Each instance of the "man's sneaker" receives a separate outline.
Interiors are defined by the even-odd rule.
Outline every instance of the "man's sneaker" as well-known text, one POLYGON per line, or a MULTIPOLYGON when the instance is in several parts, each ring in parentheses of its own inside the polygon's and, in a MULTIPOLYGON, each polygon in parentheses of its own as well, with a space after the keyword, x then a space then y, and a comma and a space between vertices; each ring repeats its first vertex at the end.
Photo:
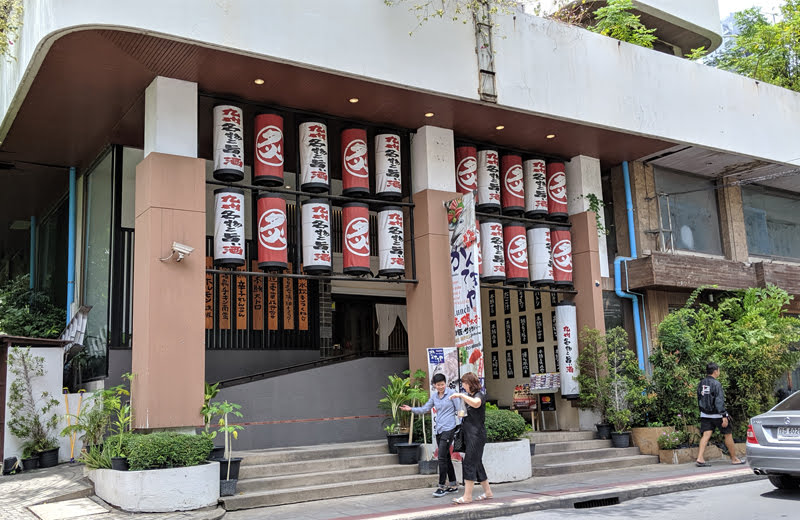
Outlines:
POLYGON ((437 498, 442 497, 446 495, 446 490, 443 488, 438 488, 433 492, 432 496, 437 498))
POLYGON ((451 486, 449 487, 448 487, 444 490, 448 493, 454 493, 458 492, 458 487, 456 486, 451 486))

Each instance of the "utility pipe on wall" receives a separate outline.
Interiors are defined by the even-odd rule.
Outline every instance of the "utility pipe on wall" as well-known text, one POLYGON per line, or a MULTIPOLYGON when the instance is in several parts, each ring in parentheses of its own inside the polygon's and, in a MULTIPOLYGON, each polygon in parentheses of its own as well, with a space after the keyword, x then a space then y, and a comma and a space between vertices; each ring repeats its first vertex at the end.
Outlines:
POLYGON ((36 256, 36 216, 30 216, 30 243, 29 266, 29 288, 31 291, 34 289, 36 256))
POLYGON ((628 161, 623 161, 622 167, 625 191, 627 219, 630 249, 630 257, 616 257, 614 261, 614 274, 615 292, 619 297, 631 300, 633 309, 634 328, 634 332, 639 368, 644 371, 645 367, 638 297, 634 294, 630 294, 623 291, 621 285, 621 270, 620 266, 621 262, 636 259, 637 255, 632 199, 628 161))
POLYGON ((70 167, 69 172, 69 187, 68 230, 68 248, 67 299, 66 322, 68 325, 71 318, 71 308, 74 300, 75 282, 75 262, 76 240, 76 167, 70 167))

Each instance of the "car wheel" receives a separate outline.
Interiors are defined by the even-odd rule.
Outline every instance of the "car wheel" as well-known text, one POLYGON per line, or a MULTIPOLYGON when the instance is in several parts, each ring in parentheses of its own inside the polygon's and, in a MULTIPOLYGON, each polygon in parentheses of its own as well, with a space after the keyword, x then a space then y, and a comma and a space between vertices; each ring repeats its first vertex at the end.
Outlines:
POLYGON ((776 488, 781 489, 797 489, 800 485, 800 478, 782 475, 773 475, 768 477, 770 481, 776 488))

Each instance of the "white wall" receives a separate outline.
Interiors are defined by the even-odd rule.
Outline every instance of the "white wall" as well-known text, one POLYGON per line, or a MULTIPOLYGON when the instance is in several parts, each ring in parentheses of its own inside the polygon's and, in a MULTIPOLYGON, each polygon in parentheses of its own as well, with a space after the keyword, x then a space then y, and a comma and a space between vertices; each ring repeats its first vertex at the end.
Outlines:
POLYGON ((721 25, 718 0, 634 0, 638 10, 657 17, 673 24, 709 38, 712 42, 712 50, 721 44, 721 25))

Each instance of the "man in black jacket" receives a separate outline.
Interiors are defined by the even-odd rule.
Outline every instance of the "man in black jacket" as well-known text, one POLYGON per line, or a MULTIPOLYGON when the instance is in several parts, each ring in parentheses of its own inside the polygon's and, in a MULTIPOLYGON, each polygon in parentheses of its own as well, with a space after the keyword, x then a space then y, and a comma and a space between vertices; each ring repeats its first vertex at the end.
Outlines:
POLYGON ((699 467, 706 467, 712 465, 704 460, 704 451, 715 429, 719 429, 724 436, 724 441, 731 457, 731 463, 736 465, 745 463, 736 456, 734 443, 732 437, 732 429, 729 416, 725 409, 724 402, 724 394, 722 386, 718 379, 720 373, 719 366, 712 362, 707 364, 706 371, 706 377, 699 382, 697 390, 698 403, 700 411, 700 428, 701 436, 696 464, 699 467))

